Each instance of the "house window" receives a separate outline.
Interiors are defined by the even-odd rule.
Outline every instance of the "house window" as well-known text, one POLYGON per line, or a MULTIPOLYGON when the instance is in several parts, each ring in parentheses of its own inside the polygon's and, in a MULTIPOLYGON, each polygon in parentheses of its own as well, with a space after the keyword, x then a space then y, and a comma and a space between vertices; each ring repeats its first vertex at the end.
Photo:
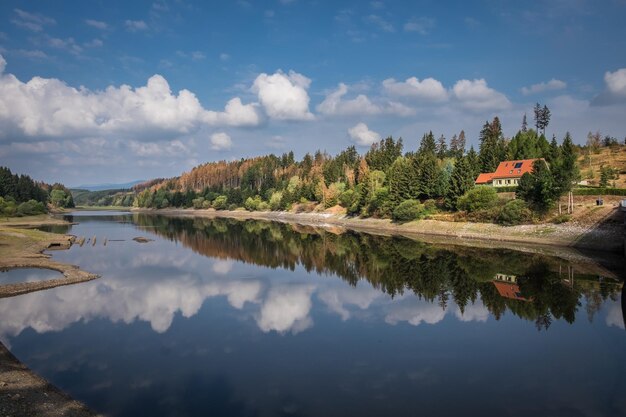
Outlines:
POLYGON ((515 162, 514 168, 521 168, 523 164, 522 162, 517 162, 516 164, 515 162))
POLYGON ((506 184, 510 184, 512 182, 510 180, 506 180, 506 184))

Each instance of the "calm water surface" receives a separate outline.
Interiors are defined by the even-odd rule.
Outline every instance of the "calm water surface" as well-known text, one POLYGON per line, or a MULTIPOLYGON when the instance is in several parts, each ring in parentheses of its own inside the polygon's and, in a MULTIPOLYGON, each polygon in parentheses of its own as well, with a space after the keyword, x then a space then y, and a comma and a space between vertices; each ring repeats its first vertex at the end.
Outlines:
POLYGON ((53 253, 54 258, 102 275, 97 281, 0 300, 0 339, 28 366, 95 410, 110 416, 341 416, 626 416, 626 335, 621 300, 622 282, 599 276, 597 270, 551 258, 506 251, 435 246, 406 239, 317 230, 313 228, 252 221, 171 218, 123 213, 77 213, 69 233, 98 240, 53 253), (131 240, 140 235, 154 240, 146 244, 131 240))

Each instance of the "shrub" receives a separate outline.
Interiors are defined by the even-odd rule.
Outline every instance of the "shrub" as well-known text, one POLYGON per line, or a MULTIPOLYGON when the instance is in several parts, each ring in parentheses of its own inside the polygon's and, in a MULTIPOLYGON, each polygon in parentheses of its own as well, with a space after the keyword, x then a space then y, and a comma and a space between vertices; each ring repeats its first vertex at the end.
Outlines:
POLYGON ((31 199, 31 200, 22 203, 17 206, 16 215, 20 217, 23 216, 27 216, 41 214, 46 212, 46 209, 43 203, 31 199))
POLYGON ((420 204, 419 201, 410 199, 411 200, 406 200, 399 204, 393 211, 393 220, 401 222, 416 220, 417 219, 424 215, 425 211, 424 205, 420 204))
POLYGON ((192 204, 194 209, 201 209, 203 206, 204 201, 205 201, 203 197, 199 197, 192 200, 192 204))
POLYGON ((255 199, 251 197, 249 197, 245 200, 244 204, 244 208, 249 211, 254 211, 258 208, 258 204, 260 201, 260 199, 255 199))
POLYGON ((435 200, 433 199, 429 199, 425 201, 424 202, 424 208, 427 212, 432 213, 436 212, 437 210, 437 204, 435 200))
POLYGON ((339 202, 342 207, 348 208, 350 207, 358 200, 359 196, 354 190, 350 189, 350 190, 345 191, 339 195, 339 202))
POLYGON ((375 191, 373 196, 370 201, 368 209, 369 214, 372 215, 384 217, 385 216, 391 214, 391 206, 390 195, 387 187, 381 187, 375 191))
POLYGON ((504 225, 515 225, 520 224, 526 222, 530 220, 532 216, 531 212, 523 200, 516 199, 508 201, 502 208, 499 213, 497 217, 497 222, 504 225))
POLYGON ((282 205, 283 193, 281 192, 275 192, 271 194, 269 201, 269 208, 274 211, 279 210, 281 209, 282 205))
POLYGON ((556 216, 552 221, 553 223, 558 224, 569 222, 571 220, 571 216, 568 214, 564 214, 566 213, 556 216))
POLYGON ((472 212, 491 208, 495 205, 498 199, 497 192, 493 187, 487 186, 477 186, 458 198, 457 203, 457 207, 461 210, 472 212))
POLYGON ((226 196, 222 195, 220 195, 214 199, 212 204, 214 209, 219 210, 223 210, 227 208, 227 204, 228 200, 226 196))

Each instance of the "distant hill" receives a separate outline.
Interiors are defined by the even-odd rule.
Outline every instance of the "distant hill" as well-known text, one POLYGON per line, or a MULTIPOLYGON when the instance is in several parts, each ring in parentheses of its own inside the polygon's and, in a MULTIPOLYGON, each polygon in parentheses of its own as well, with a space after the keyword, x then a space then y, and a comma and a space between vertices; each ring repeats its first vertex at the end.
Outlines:
POLYGON ((129 189, 138 184, 145 182, 145 180, 136 180, 131 182, 125 183, 120 183, 116 184, 112 183, 94 184, 90 185, 79 185, 71 188, 75 190, 99 191, 108 190, 114 190, 129 189))
POLYGON ((105 190, 91 191, 84 189, 70 189, 75 205, 80 206, 131 206, 134 199, 134 192, 130 191, 127 189, 109 189, 105 190))

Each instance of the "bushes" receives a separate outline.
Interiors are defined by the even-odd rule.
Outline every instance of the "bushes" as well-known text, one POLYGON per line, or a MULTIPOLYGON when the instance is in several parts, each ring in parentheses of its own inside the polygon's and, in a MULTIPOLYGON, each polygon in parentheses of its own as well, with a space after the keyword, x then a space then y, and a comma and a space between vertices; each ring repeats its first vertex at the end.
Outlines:
POLYGON ((464 210, 470 212, 475 212, 475 211, 488 209, 494 206, 498 199, 497 192, 493 187, 487 186, 477 186, 458 198, 457 202, 457 206, 460 210, 464 210))
POLYGON ((499 211, 497 218, 497 223, 509 226, 516 225, 530 221, 532 217, 532 213, 523 200, 516 199, 508 201, 499 211))
POLYGON ((557 216, 551 221, 555 224, 560 224, 568 222, 571 220, 571 216, 568 214, 561 214, 557 216))
POLYGON ((416 220, 423 216, 426 212, 424 205, 420 203, 416 200, 410 199, 402 202, 394 209, 392 214, 393 220, 401 222, 416 220))
POLYGON ((29 201, 22 203, 17 207, 16 214, 18 217, 42 214, 46 212, 46 209, 43 203, 31 199, 29 201))
POLYGON ((588 187, 590 188, 576 188, 572 190, 574 195, 584 196, 607 195, 626 196, 626 188, 594 188, 588 187))
POLYGON ((216 197, 212 204, 214 209, 219 210, 223 210, 227 208, 227 206, 228 200, 226 196, 222 195, 221 195, 217 197, 216 197))

